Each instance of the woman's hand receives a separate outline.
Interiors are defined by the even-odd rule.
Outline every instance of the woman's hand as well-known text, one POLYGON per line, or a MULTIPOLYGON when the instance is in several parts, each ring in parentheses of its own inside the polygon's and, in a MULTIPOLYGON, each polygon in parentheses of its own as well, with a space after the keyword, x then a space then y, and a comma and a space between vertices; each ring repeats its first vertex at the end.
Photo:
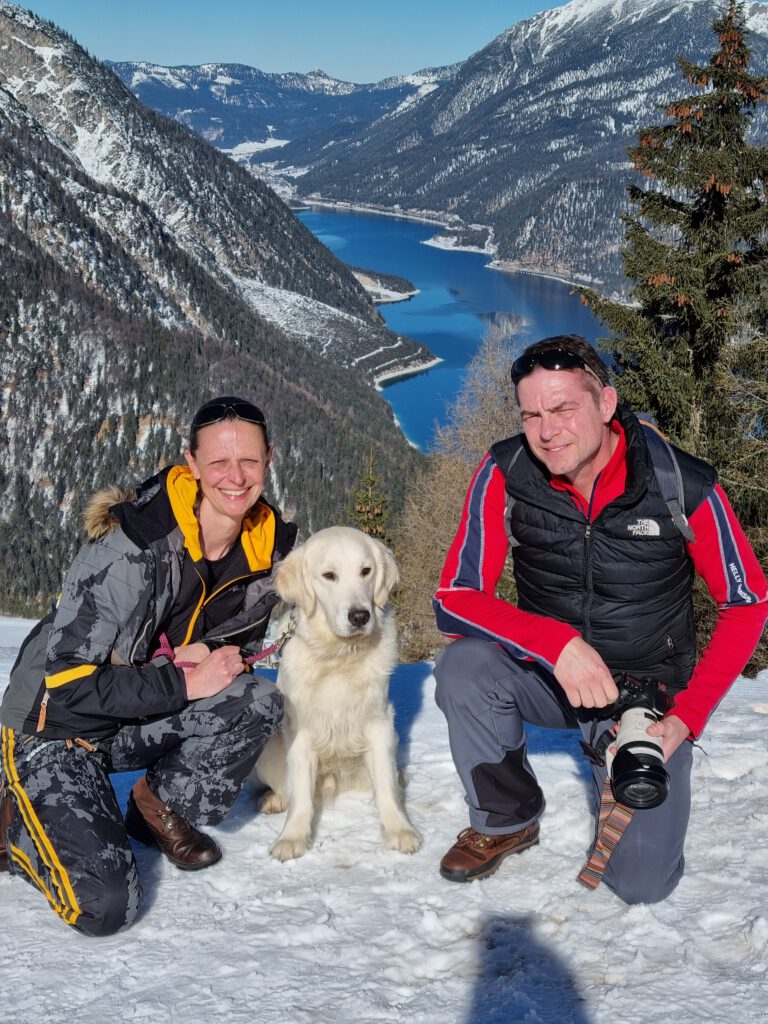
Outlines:
MULTIPOLYGON (((183 669, 188 699, 193 700, 215 695, 227 687, 244 669, 244 664, 238 647, 229 645, 215 650, 202 660, 195 668, 183 669)), ((186 649, 187 653, 191 648, 205 645, 191 645, 186 649)))
POLYGON ((211 652, 207 645, 201 642, 197 642, 185 646, 181 646, 174 648, 174 658, 175 662, 191 663, 195 666, 202 662, 211 652))

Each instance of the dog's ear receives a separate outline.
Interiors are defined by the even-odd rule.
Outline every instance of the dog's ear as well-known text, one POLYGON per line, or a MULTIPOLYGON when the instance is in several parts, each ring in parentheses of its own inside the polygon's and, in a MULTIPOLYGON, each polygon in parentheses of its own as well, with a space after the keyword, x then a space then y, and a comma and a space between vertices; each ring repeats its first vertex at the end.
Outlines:
POLYGON ((277 592, 280 598, 288 604, 297 605, 309 615, 314 610, 315 602, 314 592, 310 584, 309 574, 304 555, 304 546, 302 545, 287 555, 285 559, 277 566, 275 583, 277 592))
POLYGON ((387 601, 390 592, 399 580, 399 571, 392 552, 383 544, 375 540, 376 550, 377 571, 374 598, 376 606, 383 608, 387 601))

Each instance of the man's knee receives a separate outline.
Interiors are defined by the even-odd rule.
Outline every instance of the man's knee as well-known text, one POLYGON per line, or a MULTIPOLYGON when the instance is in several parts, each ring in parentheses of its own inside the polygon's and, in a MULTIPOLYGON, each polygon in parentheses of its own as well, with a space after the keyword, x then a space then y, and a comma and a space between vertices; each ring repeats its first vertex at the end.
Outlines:
POLYGON ((627 872, 606 880, 606 883, 623 902, 630 905, 639 904, 652 904, 662 902, 672 893, 679 883, 683 875, 684 865, 680 864, 673 872, 651 874, 650 872, 644 874, 627 872))
POLYGON ((441 651, 436 663, 434 673, 436 684, 436 702, 443 711, 449 705, 466 702, 480 688, 484 688, 485 681, 492 677, 492 666, 497 666, 502 653, 496 644, 489 641, 472 638, 462 638, 455 641, 441 651))
POLYGON ((683 835, 666 844, 656 835, 632 830, 633 821, 628 832, 621 838, 606 868, 605 882, 624 903, 631 904, 651 904, 660 902, 667 898, 676 887, 683 875, 685 862, 682 850, 683 835))

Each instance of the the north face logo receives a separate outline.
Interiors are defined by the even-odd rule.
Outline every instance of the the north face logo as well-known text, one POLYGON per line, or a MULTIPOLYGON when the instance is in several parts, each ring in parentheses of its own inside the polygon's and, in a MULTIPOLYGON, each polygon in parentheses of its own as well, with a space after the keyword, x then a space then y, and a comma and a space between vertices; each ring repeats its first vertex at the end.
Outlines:
POLYGON ((651 519, 640 519, 635 522, 629 524, 627 528, 629 532, 635 536, 643 536, 656 537, 661 535, 661 531, 659 523, 651 519))

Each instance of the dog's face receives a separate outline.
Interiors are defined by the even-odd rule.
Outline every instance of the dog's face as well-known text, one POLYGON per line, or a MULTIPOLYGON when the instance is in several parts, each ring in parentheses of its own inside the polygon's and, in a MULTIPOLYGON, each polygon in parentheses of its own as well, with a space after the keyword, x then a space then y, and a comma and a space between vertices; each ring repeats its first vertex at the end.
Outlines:
POLYGON ((318 532, 287 556, 277 569, 276 584, 279 596, 288 603, 296 605, 309 617, 322 614, 331 632, 341 638, 369 636, 378 624, 378 611, 384 607, 391 589, 398 580, 398 570, 391 552, 381 543, 358 530, 347 527, 332 527, 318 532))

